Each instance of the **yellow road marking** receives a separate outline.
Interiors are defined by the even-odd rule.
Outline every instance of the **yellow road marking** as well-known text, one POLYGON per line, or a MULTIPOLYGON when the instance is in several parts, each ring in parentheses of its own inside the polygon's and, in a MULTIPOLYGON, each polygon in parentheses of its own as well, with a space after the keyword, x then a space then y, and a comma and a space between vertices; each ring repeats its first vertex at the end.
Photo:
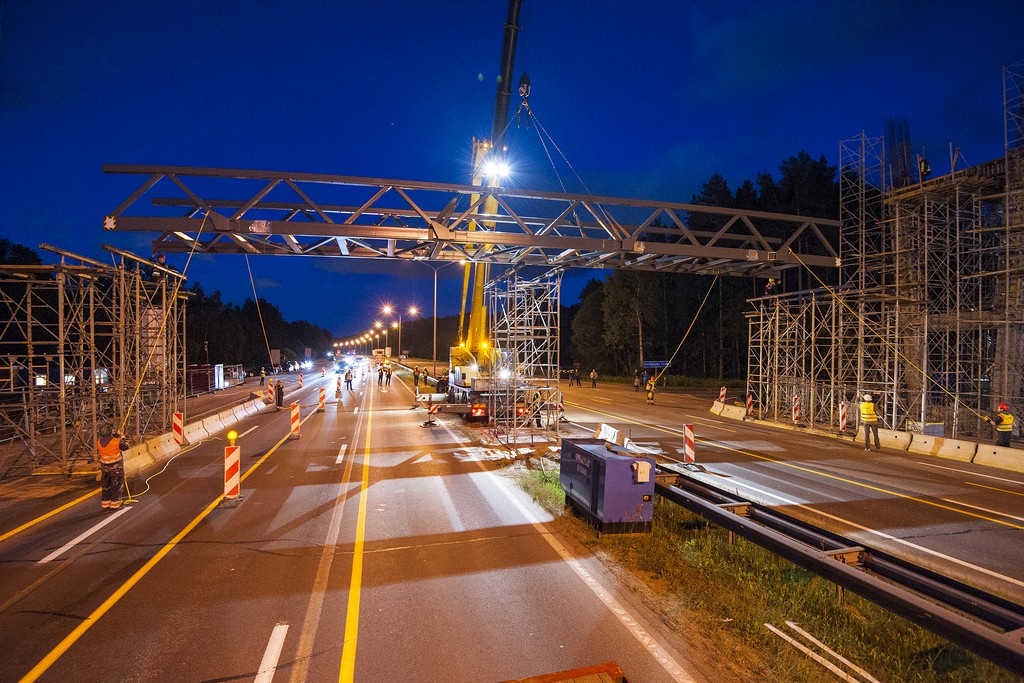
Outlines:
POLYGON ((964 482, 968 485, 986 489, 999 492, 1006 493, 1017 496, 1024 496, 1024 492, 1019 491, 1015 491, 1003 488, 986 485, 972 482, 964 482))
POLYGON ((42 515, 18 527, 0 535, 0 542, 1 542, 65 510, 74 506, 99 493, 101 489, 97 488, 82 496, 42 515))
MULTIPOLYGON (((36 680, 44 673, 102 617, 147 574, 179 543, 220 504, 224 497, 222 493, 216 498, 187 525, 84 620, 22 678, 20 683, 29 683, 36 680)), ((288 431, 284 437, 269 450, 239 478, 243 481, 264 462, 284 443, 291 437, 288 431)))
POLYGON ((366 411, 367 423, 363 455, 363 464, 353 552, 352 569, 339 678, 340 683, 349 683, 354 681, 355 660, 357 645, 361 591, 361 582, 363 563, 368 484, 369 480, 372 424, 372 395, 370 409, 366 411))

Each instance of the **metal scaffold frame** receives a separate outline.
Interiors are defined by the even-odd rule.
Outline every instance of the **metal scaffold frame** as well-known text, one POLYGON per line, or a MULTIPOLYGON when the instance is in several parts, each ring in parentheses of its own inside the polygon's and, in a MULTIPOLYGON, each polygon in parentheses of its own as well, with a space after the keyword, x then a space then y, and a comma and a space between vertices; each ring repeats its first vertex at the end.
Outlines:
POLYGON ((893 189, 886 184, 884 139, 861 136, 840 143, 841 274, 839 287, 751 299, 754 310, 748 312, 750 351, 748 368, 750 389, 763 417, 789 422, 794 396, 801 402, 801 422, 837 426, 839 403, 856 403, 865 392, 874 395, 883 423, 890 428, 963 438, 987 434, 982 415, 993 410, 998 401, 1024 408, 1024 89, 1024 63, 1004 69, 1005 158, 935 177, 919 176, 917 182, 893 189))
POLYGON ((561 272, 549 272, 534 279, 521 279, 519 271, 513 271, 488 289, 491 333, 494 363, 491 375, 493 389, 489 395, 489 413, 494 427, 511 443, 518 443, 522 436, 544 430, 552 430, 558 435, 562 403, 560 387, 560 350, 559 341, 561 272))
POLYGON ((0 475, 21 469, 38 473, 69 473, 92 466, 98 429, 103 423, 124 431, 133 442, 169 430, 172 413, 184 408, 184 295, 173 293, 180 275, 169 271, 153 275, 142 260, 120 251, 119 265, 107 265, 41 244, 62 257, 56 265, 5 265, 0 272, 0 475))

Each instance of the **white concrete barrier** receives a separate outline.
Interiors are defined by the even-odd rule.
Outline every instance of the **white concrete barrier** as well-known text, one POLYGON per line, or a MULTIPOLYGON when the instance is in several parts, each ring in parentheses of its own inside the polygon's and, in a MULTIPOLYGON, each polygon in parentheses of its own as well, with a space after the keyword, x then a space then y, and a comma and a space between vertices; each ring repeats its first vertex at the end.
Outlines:
POLYGON ((731 419, 742 420, 746 418, 746 409, 744 406, 724 405, 719 415, 722 417, 731 419))
POLYGON ((234 422, 241 420, 248 416, 248 413, 244 404, 240 404, 232 409, 232 414, 234 417, 234 422))
POLYGON ((238 419, 234 412, 234 408, 229 408, 222 411, 216 416, 219 418, 223 428, 227 428, 234 424, 238 419))
POLYGON ((202 421, 203 427, 209 436, 212 436, 224 430, 224 425, 220 415, 219 414, 204 418, 202 421))
POLYGON ((718 400, 714 400, 710 412, 716 415, 721 415, 723 410, 725 407, 724 403, 718 400))
MULTIPOLYGON (((884 429, 879 429, 879 442, 882 447, 906 451, 911 441, 911 435, 907 432, 884 429)), ((865 429, 861 426, 852 440, 856 443, 864 444, 865 429)))
POLYGON ((1024 472, 1024 449, 979 444, 976 454, 972 462, 977 464, 1019 472, 1024 472))
POLYGON ((151 456, 148 449, 144 443, 130 448, 123 453, 124 461, 125 476, 130 476, 145 470, 153 466, 155 462, 151 456))
POLYGON ((188 444, 195 444, 209 437, 209 433, 205 430, 202 421, 186 424, 183 429, 183 434, 188 444))
POLYGON ((166 433, 144 442, 154 462, 159 462, 182 450, 174 439, 173 433, 166 433))
POLYGON ((959 440, 949 439, 917 433, 912 433, 911 441, 907 449, 910 452, 937 456, 964 462, 971 462, 974 457, 978 447, 978 443, 959 440))

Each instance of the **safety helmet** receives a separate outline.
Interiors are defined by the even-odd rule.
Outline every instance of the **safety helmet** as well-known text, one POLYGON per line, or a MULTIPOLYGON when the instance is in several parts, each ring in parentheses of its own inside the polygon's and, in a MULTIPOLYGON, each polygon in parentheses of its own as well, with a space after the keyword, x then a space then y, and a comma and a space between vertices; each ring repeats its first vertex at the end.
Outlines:
POLYGON ((111 437, 113 433, 112 427, 108 424, 100 425, 99 433, 101 437, 111 437))
POLYGON ((871 394, 864 394, 863 396, 863 400, 866 401, 873 401, 873 398, 871 394))
POLYGON ((997 408, 999 412, 1007 411, 1009 406, 1005 403, 1000 403, 997 408))

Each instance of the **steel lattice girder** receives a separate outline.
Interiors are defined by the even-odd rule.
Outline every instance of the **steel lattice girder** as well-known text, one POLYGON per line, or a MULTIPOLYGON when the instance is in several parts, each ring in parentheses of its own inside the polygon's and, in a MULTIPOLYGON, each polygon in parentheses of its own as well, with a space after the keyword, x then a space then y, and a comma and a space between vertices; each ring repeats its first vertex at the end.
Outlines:
POLYGON ((194 251, 211 254, 253 254, 480 261, 517 266, 539 266, 563 270, 576 267, 616 268, 738 275, 766 275, 802 265, 836 268, 839 264, 837 250, 839 221, 687 204, 499 188, 302 173, 130 165, 104 165, 104 173, 146 175, 139 188, 103 220, 107 230, 159 232, 153 247, 166 252, 194 251), (484 214, 484 199, 493 198, 498 208, 493 214, 484 214), (691 229, 694 216, 713 228, 691 229), (156 196, 156 190, 172 192, 167 196, 156 196))

